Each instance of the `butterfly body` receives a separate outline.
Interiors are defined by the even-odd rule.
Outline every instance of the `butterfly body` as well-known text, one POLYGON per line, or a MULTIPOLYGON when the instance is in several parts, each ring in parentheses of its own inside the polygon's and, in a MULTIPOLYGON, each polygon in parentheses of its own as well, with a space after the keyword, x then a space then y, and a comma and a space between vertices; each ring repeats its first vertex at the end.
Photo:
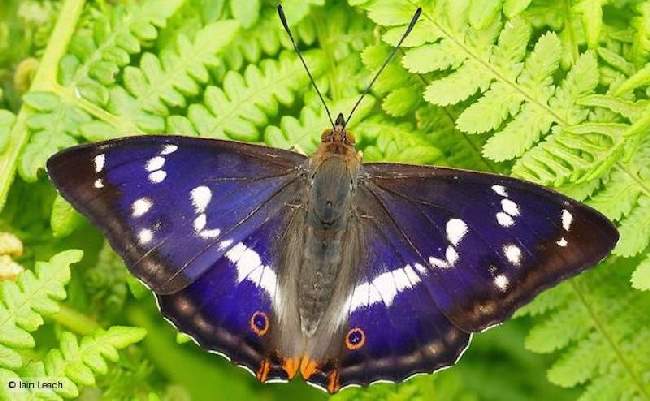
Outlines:
POLYGON ((260 381, 285 381, 300 373, 307 382, 333 393, 348 385, 366 385, 379 380, 400 381, 419 373, 429 373, 455 363, 467 347, 473 333, 500 323, 541 291, 592 266, 608 254, 619 238, 615 228, 597 211, 548 189, 509 177, 461 170, 399 164, 363 164, 352 135, 340 124, 324 132, 319 150, 310 158, 290 151, 228 141, 172 136, 133 137, 70 148, 48 160, 48 173, 63 196, 101 229, 132 272, 154 291, 162 313, 180 330, 192 336, 203 348, 219 353, 253 372, 260 381))

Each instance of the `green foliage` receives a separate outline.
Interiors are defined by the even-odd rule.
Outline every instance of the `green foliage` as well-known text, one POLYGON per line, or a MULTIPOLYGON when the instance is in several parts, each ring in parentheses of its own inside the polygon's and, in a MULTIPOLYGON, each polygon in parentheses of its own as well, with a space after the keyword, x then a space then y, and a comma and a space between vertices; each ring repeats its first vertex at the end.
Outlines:
MULTIPOLYGON (((333 399, 520 401, 535 399, 571 400, 650 400, 650 356, 647 312, 650 276, 650 1, 454 0, 284 0, 283 5, 295 37, 333 113, 348 111, 402 34, 417 5, 423 7, 423 16, 349 123, 365 160, 432 164, 509 174, 552 187, 595 207, 618 225, 622 237, 611 257, 593 270, 541 295, 519 315, 525 317, 479 337, 458 366, 436 376, 422 376, 399 385, 381 384, 366 390, 345 390, 333 399)), ((137 134, 172 133, 247 141, 312 153, 329 121, 283 31, 273 1, 190 0, 99 1, 9 0, 0 3, 0 227, 22 240, 20 248, 0 235, 0 277, 18 277, 0 282, 0 382, 19 377, 59 377, 67 383, 60 392, 0 394, 4 398, 109 400, 322 399, 326 397, 301 383, 263 387, 239 369, 201 350, 162 321, 146 288, 131 276, 97 231, 55 193, 42 172, 50 155, 71 145, 137 134)))
POLYGON ((0 366, 13 369, 20 368, 23 364, 23 359, 16 349, 34 347, 35 341, 31 334, 44 323, 43 316, 50 316, 58 311, 57 301, 64 299, 66 295, 64 288, 70 278, 70 264, 80 262, 83 252, 76 250, 61 252, 54 256, 47 262, 38 262, 35 267, 35 271, 26 270, 17 277, 16 282, 10 281, 1 282, 0 293, 2 302, 0 306, 0 366))
POLYGON ((606 263, 578 278, 540 296, 525 312, 537 314, 541 313, 538 324, 532 329, 526 340, 526 347, 536 352, 551 352, 564 349, 563 354, 548 371, 548 380, 562 387, 585 385, 581 400, 602 399, 646 399, 650 393, 650 386, 645 378, 650 361, 650 348, 648 340, 650 334, 648 314, 644 312, 650 305, 650 295, 629 291, 626 277, 629 273, 629 263, 617 263, 615 270, 612 263, 606 263))

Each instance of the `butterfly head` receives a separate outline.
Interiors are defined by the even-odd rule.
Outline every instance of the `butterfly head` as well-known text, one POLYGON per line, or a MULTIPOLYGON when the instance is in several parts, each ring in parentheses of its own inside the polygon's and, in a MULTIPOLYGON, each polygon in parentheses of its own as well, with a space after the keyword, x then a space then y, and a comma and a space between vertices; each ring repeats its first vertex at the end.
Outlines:
POLYGON ((355 142, 355 138, 346 128, 346 123, 341 112, 339 114, 334 124, 333 128, 324 130, 321 136, 321 147, 328 150, 330 152, 338 154, 348 154, 349 150, 354 154, 355 142))

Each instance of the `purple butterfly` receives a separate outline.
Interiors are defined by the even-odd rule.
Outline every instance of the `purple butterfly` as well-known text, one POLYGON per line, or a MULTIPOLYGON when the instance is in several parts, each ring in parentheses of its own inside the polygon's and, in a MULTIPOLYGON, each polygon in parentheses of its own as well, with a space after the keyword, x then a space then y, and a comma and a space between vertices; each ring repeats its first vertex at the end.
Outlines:
POLYGON ((305 380, 332 393, 351 384, 367 385, 378 380, 400 381, 418 373, 428 373, 455 363, 467 347, 473 334, 504 321, 541 291, 579 273, 604 258, 618 241, 616 228, 599 212, 548 189, 509 177, 452 169, 396 164, 364 164, 341 113, 331 128, 324 131, 319 149, 309 158, 294 152, 228 141, 171 136, 133 137, 73 147, 50 158, 47 172, 63 196, 102 230, 132 272, 154 291, 163 314, 180 330, 192 336, 202 347, 220 353, 254 373, 261 382, 290 380, 299 372, 305 380))

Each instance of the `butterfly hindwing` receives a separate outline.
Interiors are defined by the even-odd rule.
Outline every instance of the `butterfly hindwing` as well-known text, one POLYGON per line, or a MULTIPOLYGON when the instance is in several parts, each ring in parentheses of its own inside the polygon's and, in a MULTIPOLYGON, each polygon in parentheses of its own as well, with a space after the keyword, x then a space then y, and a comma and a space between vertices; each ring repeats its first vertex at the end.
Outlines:
POLYGON ((517 308, 528 302, 541 291, 599 262, 616 244, 618 233, 612 224, 597 211, 557 193, 533 184, 507 177, 449 169, 387 164, 369 164, 364 166, 363 184, 378 205, 387 212, 389 219, 381 223, 396 227, 405 244, 426 268, 421 280, 432 295, 436 305, 456 326, 467 332, 481 331, 510 317, 517 308))
POLYGON ((79 146, 61 152, 48 160, 48 173, 63 196, 105 232, 113 247, 125 260, 130 270, 156 292, 161 294, 178 292, 197 279, 228 251, 228 242, 236 243, 250 234, 269 216, 279 213, 296 193, 297 176, 306 158, 292 152, 226 141, 169 136, 149 136, 130 138, 79 146))
POLYGON ((357 219, 362 228, 359 232, 362 254, 358 267, 359 273, 343 312, 346 316, 335 345, 322 360, 318 372, 309 377, 308 381, 331 392, 350 385, 366 385, 380 380, 401 381, 417 373, 429 373, 454 364, 468 346, 471 335, 453 325, 436 305, 428 287, 422 284, 424 267, 419 263, 417 255, 412 252, 396 228, 384 223, 388 217, 385 211, 371 199, 371 194, 364 188, 359 188, 357 195, 357 219))
POLYGON ((158 302, 162 312, 175 326, 192 336, 203 348, 225 355, 233 362, 250 370, 261 381, 288 379, 277 351, 276 340, 281 331, 277 325, 276 309, 280 301, 278 273, 279 247, 283 242, 287 227, 295 211, 287 210, 271 217, 252 233, 230 247, 223 257, 216 261, 211 268, 191 284, 177 293, 158 296, 158 302))

